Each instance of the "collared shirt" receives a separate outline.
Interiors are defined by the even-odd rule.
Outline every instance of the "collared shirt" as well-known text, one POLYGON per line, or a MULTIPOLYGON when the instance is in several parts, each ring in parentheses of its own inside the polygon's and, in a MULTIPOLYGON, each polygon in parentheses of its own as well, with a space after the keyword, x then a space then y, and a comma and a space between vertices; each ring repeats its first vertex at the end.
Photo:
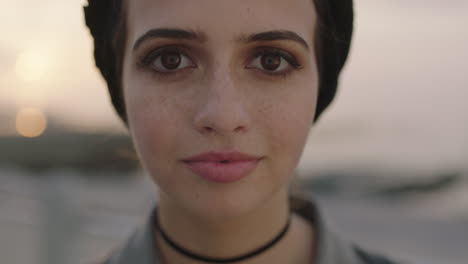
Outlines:
MULTIPOLYGON (((290 199, 291 209, 295 212, 311 222, 314 226, 316 231, 316 258, 314 264, 391 264, 395 263, 384 257, 368 253, 355 245, 340 238, 327 228, 322 218, 316 205, 311 199, 299 198, 295 197, 290 199)), ((133 233, 123 246, 112 253, 106 261, 102 262, 104 264, 161 264, 154 234, 154 223, 157 211, 155 207, 143 226, 133 233)))

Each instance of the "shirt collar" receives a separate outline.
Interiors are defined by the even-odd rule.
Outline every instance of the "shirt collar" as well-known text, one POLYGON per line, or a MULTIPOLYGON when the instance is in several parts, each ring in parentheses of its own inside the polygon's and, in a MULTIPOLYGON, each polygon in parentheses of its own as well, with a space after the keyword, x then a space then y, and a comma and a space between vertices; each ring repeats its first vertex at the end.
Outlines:
POLYGON ((338 263, 355 264, 360 264, 362 263, 355 254, 351 243, 338 237, 334 232, 330 230, 326 224, 318 206, 310 196, 305 195, 301 197, 294 197, 290 199, 290 203, 293 210, 314 224, 316 236, 316 249, 315 264, 334 264, 338 263))
MULTIPOLYGON (((294 197, 290 199, 291 208, 296 212, 314 224, 316 232, 316 259, 315 264, 334 264, 338 263, 357 264, 361 263, 358 259, 353 250, 351 243, 345 241, 336 236, 332 231, 328 230, 316 204, 311 199, 294 197)), ((114 252, 105 264, 129 264, 133 263, 146 264, 159 264, 161 263, 158 257, 159 253, 157 249, 156 242, 153 231, 154 225, 153 225, 156 214, 156 206, 147 219, 144 225, 142 226, 133 233, 124 245, 124 246, 114 252)))

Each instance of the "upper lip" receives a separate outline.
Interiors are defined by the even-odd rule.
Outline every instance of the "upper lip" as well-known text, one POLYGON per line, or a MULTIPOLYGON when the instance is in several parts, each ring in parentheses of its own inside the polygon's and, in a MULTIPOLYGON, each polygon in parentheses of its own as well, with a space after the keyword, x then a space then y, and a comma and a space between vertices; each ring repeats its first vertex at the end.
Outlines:
POLYGON ((223 152, 218 152, 213 151, 209 152, 206 152, 195 155, 183 160, 183 161, 188 162, 197 162, 208 161, 212 162, 231 161, 247 161, 258 160, 262 158, 261 156, 252 155, 235 151, 223 152))

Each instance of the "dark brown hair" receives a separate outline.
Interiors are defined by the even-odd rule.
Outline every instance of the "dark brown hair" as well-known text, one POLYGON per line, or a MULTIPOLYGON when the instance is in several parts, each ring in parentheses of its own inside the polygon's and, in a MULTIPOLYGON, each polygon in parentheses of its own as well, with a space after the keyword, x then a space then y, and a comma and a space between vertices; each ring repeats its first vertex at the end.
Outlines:
MULTIPOLYGON (((353 0, 312 0, 315 5, 318 16, 318 21, 316 31, 316 54, 319 71, 319 92, 315 118, 315 122, 332 101, 336 93, 339 75, 346 61, 350 47, 353 28, 353 0)), ((96 66, 100 71, 107 83, 113 106, 122 120, 127 123, 126 111, 123 98, 122 79, 123 56, 125 51, 126 35, 126 9, 124 0, 88 0, 88 6, 84 6, 85 20, 94 40, 94 54, 96 66)))

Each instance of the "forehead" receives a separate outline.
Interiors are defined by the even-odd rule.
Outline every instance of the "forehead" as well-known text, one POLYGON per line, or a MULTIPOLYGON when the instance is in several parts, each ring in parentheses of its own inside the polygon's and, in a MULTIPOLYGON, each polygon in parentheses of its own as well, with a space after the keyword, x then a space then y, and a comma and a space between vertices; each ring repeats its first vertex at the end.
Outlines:
POLYGON ((127 16, 128 40, 133 41, 151 29, 160 27, 177 28, 188 28, 205 33, 208 39, 215 38, 219 40, 232 38, 238 35, 271 30, 288 30, 296 32, 308 41, 312 41, 316 20, 316 13, 313 0, 129 0, 127 4, 127 16))

